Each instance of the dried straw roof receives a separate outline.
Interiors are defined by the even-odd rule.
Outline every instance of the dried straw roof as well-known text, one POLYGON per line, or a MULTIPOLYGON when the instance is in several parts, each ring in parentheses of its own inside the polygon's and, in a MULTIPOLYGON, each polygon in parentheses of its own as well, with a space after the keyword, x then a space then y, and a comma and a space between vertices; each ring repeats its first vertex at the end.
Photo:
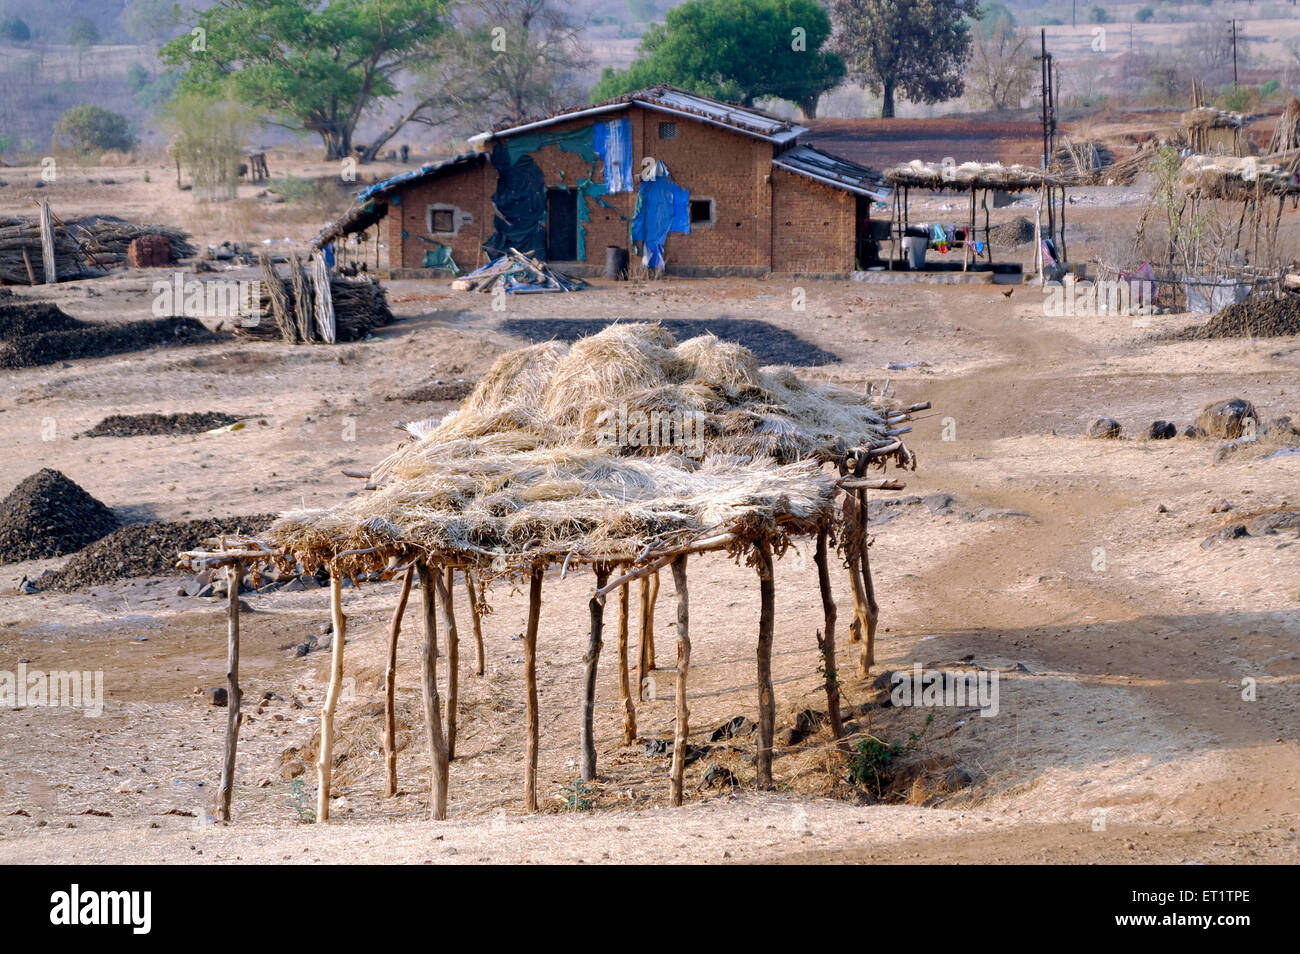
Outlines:
POLYGON ((1039 169, 1022 165, 1004 165, 1000 163, 970 162, 946 166, 942 163, 928 162, 918 159, 891 167, 882 174, 885 182, 891 186, 929 189, 937 191, 946 190, 995 189, 1012 192, 1041 188, 1044 183, 1060 185, 1062 180, 1039 169))
MULTIPOLYGON (((552 341, 502 355, 460 408, 440 421, 414 425, 415 432, 440 442, 518 428, 552 445, 600 446, 612 415, 620 410, 701 415, 708 453, 771 457, 782 463, 811 459, 832 463, 855 448, 888 444, 889 415, 897 403, 833 385, 805 382, 787 368, 760 368, 752 352, 738 344, 703 335, 678 343, 666 329, 655 323, 614 324, 569 346, 552 341)), ((912 461, 904 448, 895 457, 901 467, 912 461)), ((661 449, 649 446, 641 451, 654 454, 661 449)))
POLYGON ((1214 156, 1194 154, 1187 157, 1180 168, 1179 175, 1180 186, 1186 191, 1195 192, 1207 198, 1216 198, 1242 201, 1262 193, 1282 196, 1300 194, 1300 178, 1290 167, 1274 162, 1265 161, 1252 157, 1214 156))
MULTIPOLYGON (((332 561, 344 572, 374 571, 421 552, 486 568, 491 575, 514 575, 555 560, 643 561, 648 554, 729 533, 724 545, 734 550, 764 537, 780 545, 790 535, 814 533, 834 520, 835 475, 821 467, 854 449, 895 444, 888 433, 892 405, 876 396, 801 381, 787 370, 761 369, 748 349, 707 335, 678 343, 658 324, 619 324, 567 347, 554 341, 503 354, 460 408, 443 419, 405 425, 412 438, 371 472, 374 491, 329 510, 295 510, 280 517, 263 540, 294 554, 306 569, 332 561), (700 446, 612 443, 600 420, 619 411, 699 416, 705 434, 700 446)), ((910 452, 901 446, 872 463, 916 464, 910 452)))
POLYGON ((1242 128, 1245 123, 1245 117, 1240 113, 1221 110, 1210 106, 1203 106, 1193 108, 1182 114, 1180 120, 1183 127, 1188 129, 1197 128, 1242 128))

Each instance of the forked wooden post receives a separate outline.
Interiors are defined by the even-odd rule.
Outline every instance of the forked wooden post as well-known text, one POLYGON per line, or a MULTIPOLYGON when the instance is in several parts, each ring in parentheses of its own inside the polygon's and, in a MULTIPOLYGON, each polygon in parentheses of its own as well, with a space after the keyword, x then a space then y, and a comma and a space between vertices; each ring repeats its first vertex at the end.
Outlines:
POLYGON ((689 710, 687 704, 686 692, 691 650, 689 631, 689 613, 686 566, 687 557, 683 554, 671 564, 677 600, 677 618, 678 660, 676 680, 676 729, 671 770, 670 801, 673 806, 680 806, 683 802, 683 779, 689 731, 689 710))
POLYGON ((228 566, 229 581, 228 618, 227 703, 228 707, 223 766, 218 795, 217 821, 227 822, 231 821, 231 806, 238 739, 242 718, 241 704, 242 694, 238 680, 240 633, 239 583, 243 574, 243 561, 236 560, 228 566))
POLYGON ((464 575, 475 645, 475 675, 482 677, 485 673, 485 655, 482 631, 479 599, 480 595, 477 591, 477 583, 473 571, 466 569, 464 575))
POLYGON ((394 797, 397 792, 397 770, 395 710, 395 691, 398 641, 404 614, 408 603, 415 567, 408 567, 404 575, 398 602, 391 621, 389 636, 387 662, 385 674, 385 718, 383 740, 386 780, 385 797, 394 797))
POLYGON ((775 719, 774 691, 771 670, 771 660, 774 626, 774 580, 772 555, 770 545, 765 539, 756 546, 761 603, 757 653, 757 680, 759 693, 758 746, 756 757, 756 779, 759 789, 770 789, 772 785, 772 754, 775 719))
POLYGON ((840 698, 837 669, 835 632, 837 620, 837 608, 832 594, 828 560, 828 548, 827 533, 824 529, 818 533, 815 555, 815 561, 818 572, 819 586, 824 613, 824 634, 819 641, 819 647, 823 660, 828 717, 834 738, 838 745, 843 737, 843 726, 840 710, 840 698))
POLYGON ((869 559, 868 507, 865 490, 856 490, 857 517, 859 528, 860 561, 859 566, 864 588, 865 604, 865 634, 859 664, 859 668, 862 676, 867 676, 875 662, 875 638, 879 617, 879 607, 876 597, 869 559))
POLYGON ((634 744, 637 736, 636 711, 631 692, 628 653, 629 631, 629 583, 624 583, 619 589, 618 648, 618 671, 620 694, 623 713, 624 740, 627 745, 634 744))
MULTIPOLYGON (((603 602, 594 594, 589 601, 590 626, 588 647, 583 657, 584 667, 583 698, 580 725, 580 773, 582 781, 593 781, 596 776, 596 752, 594 738, 594 711, 598 661, 603 644, 603 602)), ((608 564, 598 563, 595 567, 596 589, 605 585, 609 575, 608 564)))
POLYGON ((330 682, 321 712, 321 739, 318 764, 318 791, 316 821, 320 823, 328 820, 332 767, 333 763, 334 717, 342 686, 343 672, 343 655, 346 638, 346 619, 342 612, 341 600, 342 578, 337 570, 332 569, 330 579, 332 631, 330 682))
POLYGON ((441 718, 441 707, 437 685, 437 613, 435 580, 439 570, 422 560, 417 563, 423 611, 424 641, 420 649, 426 734, 431 766, 430 799, 430 816, 432 820, 444 820, 447 814, 448 754, 441 718))
POLYGON ((444 620, 447 631, 447 647, 448 667, 446 713, 444 721, 448 760, 454 760, 457 725, 459 668, 459 652, 458 629, 454 611, 453 584, 454 570, 449 567, 435 580, 439 599, 443 608, 444 620))
POLYGON ((538 625, 540 616, 543 572, 540 568, 532 571, 530 579, 529 608, 525 637, 525 664, 527 727, 525 762, 525 809, 530 812, 537 812, 536 774, 538 758, 539 722, 536 668, 536 649, 538 625))
POLYGON ((651 596, 651 579, 649 574, 639 579, 639 600, 638 683, 637 699, 644 702, 644 692, 648 673, 655 668, 653 638, 653 602, 651 596))

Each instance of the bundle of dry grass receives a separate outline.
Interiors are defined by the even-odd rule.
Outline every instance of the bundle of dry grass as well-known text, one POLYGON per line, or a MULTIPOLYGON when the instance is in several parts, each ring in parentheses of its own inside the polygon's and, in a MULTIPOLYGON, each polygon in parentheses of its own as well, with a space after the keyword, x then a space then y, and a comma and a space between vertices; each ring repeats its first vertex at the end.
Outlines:
MULTIPOLYGON (((144 235, 161 235, 170 243, 173 262, 195 255, 195 247, 187 241, 187 233, 169 226, 136 224, 112 217, 92 216, 69 221, 56 221, 52 236, 56 277, 60 282, 98 275, 127 263, 127 249, 132 241, 144 235)), ((0 281, 15 284, 39 284, 45 280, 39 218, 34 216, 0 216, 0 281)))
POLYGON ((1060 178, 1028 166, 981 162, 967 162, 955 165, 923 161, 919 159, 892 167, 883 173, 884 180, 889 186, 928 189, 937 191, 945 190, 995 189, 1011 192, 1042 188, 1043 184, 1060 184, 1060 178))
POLYGON ((737 546, 813 531, 830 520, 836 479, 810 461, 782 466, 771 460, 716 455, 701 462, 679 455, 621 457, 598 448, 530 446, 519 431, 471 439, 411 442, 383 463, 383 483, 374 491, 332 510, 301 510, 283 514, 263 539, 292 553, 306 569, 329 563, 353 573, 381 569, 394 549, 444 562, 475 561, 501 577, 571 557, 585 561, 632 562, 643 554, 729 533, 737 546))
MULTIPOLYGON (((786 368, 760 368, 751 351, 707 334, 678 344, 666 328, 652 323, 615 324, 571 346, 547 342, 501 356, 461 407, 441 421, 415 424, 412 432, 435 442, 465 439, 516 429, 548 445, 617 446, 621 453, 650 454, 682 451, 682 440, 662 441, 663 430, 680 424, 699 428, 698 437, 708 453, 771 457, 781 464, 808 459, 835 462, 851 449, 889 444, 891 426, 901 421, 896 402, 834 386, 804 382, 786 368), (645 422, 644 434, 639 435, 633 426, 645 422)), ((905 447, 894 454, 900 467, 913 463, 905 447)))
POLYGON ((1286 166, 1249 157, 1217 156, 1194 154, 1185 159, 1179 171, 1180 186, 1186 191, 1206 198, 1242 201, 1263 194, 1279 196, 1300 195, 1300 176, 1286 166))

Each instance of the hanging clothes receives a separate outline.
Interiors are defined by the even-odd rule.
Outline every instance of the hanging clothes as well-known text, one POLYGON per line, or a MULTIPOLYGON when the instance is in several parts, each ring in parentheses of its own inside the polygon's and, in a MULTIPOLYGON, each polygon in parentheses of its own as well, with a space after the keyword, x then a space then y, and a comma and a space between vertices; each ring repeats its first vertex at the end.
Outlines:
POLYGON ((631 239, 644 245, 643 263, 650 269, 664 268, 664 248, 668 232, 690 234, 689 191, 672 181, 666 166, 658 162, 654 179, 642 179, 637 195, 636 206, 631 228, 631 239))

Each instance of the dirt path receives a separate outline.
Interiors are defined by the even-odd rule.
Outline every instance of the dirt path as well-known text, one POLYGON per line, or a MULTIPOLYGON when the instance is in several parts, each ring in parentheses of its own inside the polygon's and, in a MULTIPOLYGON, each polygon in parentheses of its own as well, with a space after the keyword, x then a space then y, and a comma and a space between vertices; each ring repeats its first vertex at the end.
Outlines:
MULTIPOLYGON (((1033 288, 885 287, 808 282, 809 312, 792 313, 782 284, 721 281, 618 287, 511 302, 511 321, 631 316, 766 321, 841 359, 800 372, 858 386, 891 377, 901 397, 935 404, 910 438, 922 461, 902 496, 951 495, 949 507, 907 502, 881 510, 873 553, 884 609, 877 670, 971 659, 1002 674, 998 717, 942 710, 927 730, 918 711, 879 710, 864 729, 900 743, 916 732, 935 765, 969 771, 974 784, 905 804, 865 805, 832 797, 834 777, 817 745, 780 750, 775 768, 783 790, 768 796, 700 787, 710 760, 746 773, 745 747, 712 753, 688 770, 689 807, 669 815, 663 761, 621 744, 612 673, 602 660, 597 729, 601 773, 587 813, 558 810, 574 768, 586 579, 550 580, 543 623, 541 788, 548 812, 532 819, 518 814, 521 741, 520 593, 495 592, 486 622, 489 675, 463 678, 462 750, 452 770, 451 821, 435 830, 421 820, 426 789, 413 632, 400 655, 401 798, 380 800, 376 688, 393 585, 346 591, 353 698, 343 708, 338 807, 328 828, 298 825, 299 807, 315 800, 309 749, 322 693, 323 656, 292 651, 327 615, 320 592, 253 598, 244 654, 245 693, 282 696, 253 715, 242 742, 234 827, 204 825, 225 718, 192 691, 219 682, 224 644, 219 606, 175 594, 174 580, 117 584, 68 595, 19 596, 16 578, 59 562, 4 568, 0 590, 0 663, 105 669, 107 706, 102 719, 37 708, 0 713, 0 858, 14 860, 777 861, 1296 861, 1300 640, 1300 545, 1293 532, 1200 546, 1229 517, 1297 503, 1296 461, 1246 453, 1215 464, 1213 442, 1083 439, 1093 417, 1116 416, 1132 436, 1157 417, 1185 423, 1206 400, 1242 393, 1268 417, 1300 408, 1292 343, 1200 342, 1155 345, 1126 319, 1043 319, 1033 288), (1256 702, 1242 700, 1242 679, 1255 680, 1256 702), (1208 512, 1223 497, 1233 505, 1228 515, 1208 512)), ((397 282, 389 290, 403 319, 373 342, 337 349, 225 345, 18 373, 0 396, 0 434, 19 455, 0 463, 0 485, 9 486, 40 465, 60 468, 118 510, 166 520, 326 504, 358 489, 339 470, 378 459, 393 445, 392 420, 442 414, 452 406, 387 400, 429 380, 474 379, 501 350, 515 346, 484 296, 447 294, 439 285, 397 282), (82 431, 108 414, 216 409, 267 421, 227 435, 40 440, 41 421, 53 417, 61 434, 82 431), (351 417, 355 441, 338 439, 351 417)), ((753 707, 753 573, 717 558, 692 566, 692 738, 753 707)), ((782 717, 821 700, 813 633, 821 624, 811 559, 793 552, 778 565, 777 690, 782 717)), ((671 737, 672 690, 639 711, 643 738, 671 737)), ((839 666, 850 703, 870 698, 870 684, 850 676, 858 648, 842 640, 839 666)), ((86 305, 110 313, 144 293, 126 282, 86 305)), ((671 583, 660 603, 657 629, 670 646, 671 583)))

